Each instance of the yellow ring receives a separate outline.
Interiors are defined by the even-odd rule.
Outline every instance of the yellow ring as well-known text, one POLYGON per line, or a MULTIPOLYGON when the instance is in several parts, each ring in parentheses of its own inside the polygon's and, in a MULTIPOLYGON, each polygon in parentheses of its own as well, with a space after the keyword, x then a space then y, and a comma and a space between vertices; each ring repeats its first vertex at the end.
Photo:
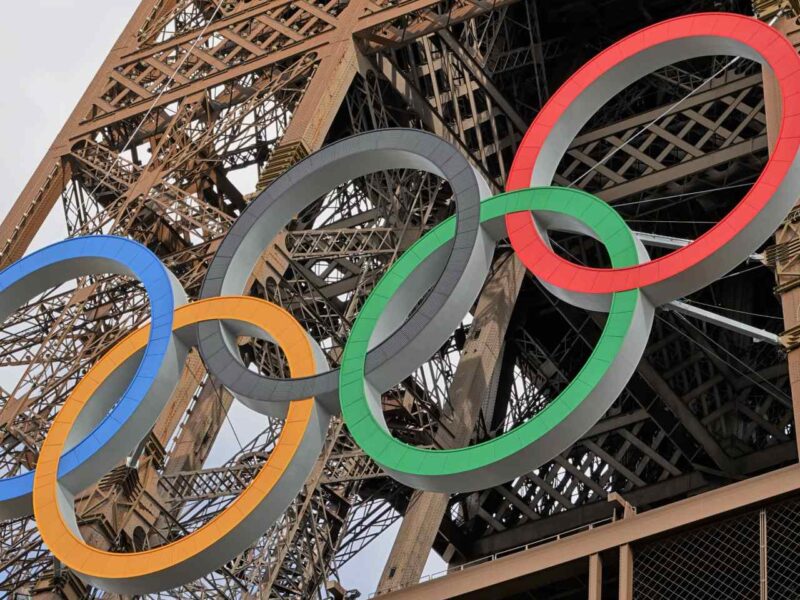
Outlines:
MULTIPOLYGON (((307 453, 301 445, 308 430, 321 429, 314 420, 317 409, 313 398, 290 402, 287 416, 277 444, 263 467, 241 494, 223 511, 202 527, 179 540, 154 549, 131 553, 112 553, 89 546, 65 521, 59 501, 58 465, 67 437, 82 409, 106 378, 119 366, 147 344, 149 329, 149 324, 128 335, 103 356, 74 389, 57 415, 43 443, 35 472, 33 495, 34 513, 42 539, 56 558, 91 583, 101 583, 104 589, 126 593, 142 593, 146 590, 164 589, 163 585, 175 586, 197 578, 187 563, 195 559, 200 576, 220 566, 251 545, 271 523, 261 521, 245 546, 230 556, 230 541, 224 539, 261 505, 276 486, 291 462, 307 453), (228 552, 210 551, 223 540, 228 552), (209 560, 218 563, 208 570, 209 560)), ((276 305, 255 298, 234 296, 212 298, 179 307, 174 314, 173 331, 206 320, 232 320, 251 324, 269 333, 285 353, 293 377, 309 376, 316 372, 312 348, 300 324, 288 313, 276 305)), ((276 507, 278 516, 286 506, 276 507)), ((310 465, 317 458, 314 452, 310 465)), ((299 491, 295 489, 289 500, 299 491)))

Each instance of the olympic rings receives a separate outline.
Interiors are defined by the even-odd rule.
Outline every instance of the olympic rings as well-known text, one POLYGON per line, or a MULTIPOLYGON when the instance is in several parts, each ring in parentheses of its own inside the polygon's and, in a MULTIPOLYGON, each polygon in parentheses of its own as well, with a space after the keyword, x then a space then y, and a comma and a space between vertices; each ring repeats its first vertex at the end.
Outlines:
MULTIPOLYGON (((285 510, 308 476, 321 450, 330 415, 310 399, 294 401, 289 406, 287 417, 278 441, 265 464, 239 497, 208 523, 177 541, 149 550, 130 553, 110 553, 84 543, 75 518, 72 497, 82 489, 57 476, 61 454, 74 428, 80 427, 85 418, 85 407, 91 406, 106 409, 121 387, 113 373, 136 360, 143 347, 149 350, 149 325, 135 331, 115 345, 87 374, 74 389, 58 414, 43 444, 35 472, 33 498, 34 512, 43 541, 60 560, 90 584, 119 594, 142 594, 171 588, 194 580, 218 568, 254 543, 272 522, 285 510)), ((212 319, 252 325, 270 336, 283 349, 293 375, 306 376, 327 365, 317 363, 306 333, 298 322, 279 306, 251 297, 216 297, 180 307, 174 313, 173 330, 191 343, 195 334, 189 326, 212 319)))
MULTIPOLYGON (((648 339, 654 308, 637 289, 614 294, 605 328, 596 347, 585 365, 567 388, 542 411, 514 430, 477 445, 449 450, 430 450, 408 445, 393 437, 386 426, 381 409, 381 387, 376 387, 365 374, 364 361, 366 348, 383 311, 396 291, 415 270, 425 269, 427 260, 453 237, 454 224, 452 217, 427 233, 396 261, 376 286, 361 309, 346 344, 341 364, 340 391, 343 418, 351 434, 360 447, 397 480, 412 487, 441 492, 457 492, 483 489, 500 484, 550 459, 570 445, 602 417, 624 388, 639 362, 648 339)), ((525 210, 558 214, 565 221, 575 221, 589 228, 606 246, 614 267, 637 264, 639 256, 632 233, 617 212, 604 202, 587 193, 565 188, 533 188, 499 195, 482 202, 480 222, 493 229, 495 242, 506 236, 504 228, 496 224, 506 215, 525 210)), ((465 271, 461 277, 468 280, 472 275, 465 271)))
POLYGON ((138 277, 151 299, 152 324, 130 334, 107 353, 76 386, 47 434, 34 472, 0 481, 0 519, 24 515, 33 508, 42 537, 55 556, 87 581, 111 592, 134 594, 163 590, 198 578, 234 557, 261 535, 300 490, 319 453, 331 415, 340 411, 355 441, 394 478, 413 487, 448 492, 475 490, 502 483, 542 464, 573 443, 603 415, 629 381, 645 349, 655 306, 700 288, 740 263, 775 230, 794 204, 800 180, 800 59, 786 38, 757 20, 722 13, 682 17, 655 25, 622 40, 582 67, 552 98, 528 130, 508 178, 510 192, 490 198, 487 184, 456 148, 430 134, 412 130, 381 130, 341 140, 306 158, 277 179, 247 208, 225 237, 211 263, 198 302, 182 307, 186 296, 170 273, 142 245, 110 236, 71 239, 30 255, 0 273, 0 317, 7 317, 24 299, 81 274, 114 272, 138 277), (733 211, 697 241, 654 261, 613 208, 582 190, 547 187, 566 148, 594 110, 635 79, 659 67, 699 55, 732 53, 759 61, 773 70, 780 85, 784 111, 776 146, 758 182, 733 211), (467 448, 434 450, 412 447, 392 437, 381 412, 380 393, 398 383, 438 349, 470 310, 488 274, 496 242, 507 236, 525 265, 559 298, 577 306, 609 313, 599 342, 576 378, 536 416, 501 436, 467 448), (89 547, 80 537, 72 505, 72 496, 122 460, 151 429, 175 385, 181 362, 189 345, 197 345, 210 373, 252 409, 287 418, 279 442, 264 467, 236 500, 209 523, 180 540, 143 552, 116 555, 89 547), (324 194, 354 178, 388 168, 415 168, 446 178, 455 198, 456 214, 421 237, 389 269, 363 304, 344 349, 340 370, 330 370, 318 345, 288 313, 264 300, 229 295, 241 293, 258 259, 286 222, 324 194), (267 336, 283 348, 291 368, 291 379, 275 379, 249 371, 237 357, 236 335, 267 336), (605 245, 611 259, 611 269, 591 269, 562 260, 550 249, 547 231, 556 229, 590 235, 605 245))
MULTIPOLYGON (((152 329, 146 350, 140 364, 124 374, 129 384, 120 388, 115 400, 120 400, 110 411, 98 411, 94 405, 88 409, 82 427, 74 431, 66 445, 67 450, 61 459, 59 477, 66 485, 80 489, 94 482, 96 474, 109 471, 131 451, 153 426, 152 415, 157 415, 177 382, 177 374, 185 358, 185 350, 175 344, 170 333, 174 307, 187 301, 179 283, 152 252, 134 241, 112 236, 90 236, 70 239, 47 247, 23 258, 0 272, 0 320, 4 319, 28 300, 42 292, 79 276, 108 273, 127 275, 137 278, 143 285, 150 301, 152 329)), ((0 479, 0 519, 10 519, 30 514, 34 472, 0 479)))
POLYGON ((773 151, 758 180, 737 206, 716 225, 689 245, 644 264, 618 269, 598 269, 577 265, 556 255, 534 225, 531 215, 523 213, 507 215, 510 241, 524 264, 558 296, 574 303, 576 296, 566 297, 560 291, 569 290, 585 296, 581 306, 598 308, 598 296, 624 290, 641 289, 655 305, 660 305, 700 289, 728 272, 773 234, 796 201, 800 182, 800 55, 781 33, 759 20, 739 15, 714 13, 685 16, 655 24, 625 38, 602 52, 577 71, 550 99, 531 125, 522 142, 508 178, 508 190, 550 184, 559 161, 574 138, 593 113, 616 94, 638 79, 657 69, 682 60, 715 54, 743 56, 761 63, 772 70, 779 85, 783 107, 780 128, 773 151))
MULTIPOLYGON (((379 382, 391 385, 411 373, 420 355, 430 355, 439 347, 430 341, 450 334, 471 305, 461 301, 457 320, 443 318, 442 308, 458 284, 469 289, 465 298, 478 296, 483 279, 462 283, 458 280, 464 264, 483 264, 487 273, 491 259, 488 240, 481 234, 478 222, 480 201, 489 195, 488 185, 456 148, 432 134, 410 129, 386 129, 354 136, 332 144, 304 159, 267 187, 232 226, 210 264, 201 292, 202 298, 241 293, 260 255, 291 217, 337 186, 360 176, 391 168, 411 168, 433 173, 449 181, 456 204, 457 232, 445 264, 432 266, 432 273, 439 274, 432 291, 407 322, 401 320, 415 307, 405 302, 405 295, 400 296, 390 318, 376 337, 367 359, 367 370, 379 382)), ((262 403, 271 414, 282 415, 287 401, 314 395, 331 411, 338 412, 337 384, 339 375, 336 370, 301 379, 277 379, 251 372, 240 361, 232 338, 216 322, 200 325, 199 350, 206 364, 225 386, 240 397, 262 403)))

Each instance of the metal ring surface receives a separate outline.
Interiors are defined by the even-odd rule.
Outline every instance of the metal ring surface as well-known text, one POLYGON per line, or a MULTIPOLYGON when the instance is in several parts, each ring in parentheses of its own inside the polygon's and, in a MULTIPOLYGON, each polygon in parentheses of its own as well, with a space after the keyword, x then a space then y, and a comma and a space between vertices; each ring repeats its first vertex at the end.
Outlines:
MULTIPOLYGON (((113 398, 117 405, 101 410, 94 406, 87 409, 83 426, 75 430, 66 443, 66 451, 60 460, 59 477, 71 486, 80 489, 89 485, 127 456, 152 427, 150 416, 154 411, 159 412, 175 385, 186 351, 172 339, 171 331, 174 307, 186 301, 184 291, 174 277, 151 251, 134 241, 114 236, 88 236, 69 239, 44 248, 21 259, 0 272, 0 320, 7 318, 11 313, 36 295, 79 276, 98 274, 119 274, 134 277, 142 283, 150 303, 152 328, 141 361, 120 374, 118 395, 113 398)), ((32 514, 31 497, 35 473, 30 472, 0 480, 0 520, 32 514)))
MULTIPOLYGON (((454 227, 452 217, 427 233, 393 264, 364 303, 353 327, 342 358, 340 385, 343 418, 357 444, 398 481, 416 488, 439 492, 462 492, 487 488, 507 481, 546 462, 572 444, 602 417, 628 382, 644 352, 653 318, 653 306, 639 290, 614 293, 609 315, 597 346, 577 376, 547 407, 520 426, 493 439, 466 448, 434 450, 415 447, 393 437, 387 427, 382 413, 381 394, 385 389, 373 383, 364 368, 365 351, 376 324, 395 291, 414 270, 425 270, 427 259, 452 238, 454 227)), ((525 210, 556 215, 592 232, 606 246, 613 266, 620 267, 639 262, 639 253, 630 230, 615 210, 589 193, 566 188, 533 188, 498 195, 484 202, 481 208, 481 219, 497 240, 505 238, 504 215, 525 210)), ((466 270, 461 277, 468 279, 474 275, 466 270)))
POLYGON ((551 98, 537 116, 524 137, 510 171, 507 188, 511 190, 550 184, 558 164, 572 141, 596 110, 631 83, 657 69, 682 60, 711 55, 741 55, 772 69, 779 86, 783 108, 778 136, 765 168, 752 188, 729 214, 707 232, 688 245, 647 263, 620 269, 596 269, 575 264, 556 255, 529 213, 507 215, 511 243, 525 265, 544 282, 548 282, 553 293, 565 299, 564 292, 587 296, 581 305, 588 306, 615 291, 640 288, 657 306, 694 292, 729 272, 773 234, 796 201, 800 177, 800 56, 786 37, 758 19, 734 14, 711 13, 683 16, 646 27, 609 47, 579 69, 551 98))
MULTIPOLYGON (((167 327, 159 294, 145 284, 154 307, 152 331, 139 330, 118 344, 79 382, 49 431, 34 474, 33 504, 43 539, 57 557, 91 583, 109 591, 130 594, 162 590, 196 579, 224 563, 255 540, 289 503, 316 461, 330 416, 340 408, 354 440, 396 479, 417 488, 448 492, 485 489, 536 468, 573 443, 603 415, 630 379, 647 342, 654 304, 686 292, 747 255, 769 224, 788 213, 799 181, 797 152, 800 124, 800 69, 788 43, 767 27, 737 15, 689 16, 650 27, 620 42, 584 67, 555 95, 528 132, 510 175, 509 188, 518 190, 480 202, 489 193, 486 184, 454 147, 430 134, 412 130, 382 130, 345 139, 315 153, 280 177, 248 207, 225 237, 209 268, 202 290, 205 300, 178 309, 167 327), (684 257, 653 277, 668 261, 652 260, 612 207, 581 191, 563 188, 524 189, 532 183, 548 183, 570 140, 596 108, 637 75, 688 56, 743 51, 747 57, 764 60, 778 75, 786 111, 778 144, 756 190, 708 235, 722 251, 709 258, 700 252, 705 238, 672 254, 684 257), (382 416, 380 396, 437 351, 468 312, 485 281, 495 244, 508 233, 523 261, 556 296, 576 305, 610 312, 598 344, 573 382, 538 414, 509 432, 469 448, 430 450, 407 445, 392 437, 382 416), (71 496, 125 456, 154 422, 171 389, 145 381, 136 389, 146 396, 140 407, 123 398, 132 413, 119 412, 117 425, 104 419, 132 375, 138 357, 167 347, 166 361, 142 363, 135 374, 158 379, 164 370, 178 373, 185 335, 187 345, 197 341, 208 370, 248 406, 265 414, 288 417, 278 448, 240 497, 208 524, 180 540, 149 551, 116 555, 88 547, 79 535, 71 496), (456 215, 424 235, 392 265, 362 306, 344 350, 341 371, 328 370, 322 351, 297 322, 278 308, 255 298, 217 296, 242 292, 259 256, 289 219, 337 185, 386 168, 413 168, 432 172, 450 181, 456 201, 456 215), (557 263, 545 241, 551 228, 597 237, 609 251, 612 269, 583 271, 570 262, 557 263), (236 334, 266 336, 284 347, 294 379, 272 379, 249 371, 238 359, 236 334), (84 433, 108 450, 99 458, 78 451, 84 433), (649 280, 620 275, 632 272, 651 273, 649 280)), ((34 253, 0 274, 0 315, 17 307, 17 298, 74 275, 109 271, 157 278, 149 258, 136 268, 120 266, 125 249, 114 238, 119 257, 92 258, 83 266, 73 260, 78 244, 50 256, 51 263, 34 253)), ((90 243, 109 250, 102 237, 90 243)), ((183 299, 179 286, 169 293, 183 299)))
MULTIPOLYGON (((209 522, 181 539, 149 550, 130 553, 112 553, 92 547, 82 539, 74 513, 73 498, 82 489, 58 476, 61 452, 73 429, 86 419, 84 407, 92 405, 102 411, 120 389, 115 372, 136 361, 151 332, 148 324, 126 337, 105 354, 74 389, 55 419, 42 448, 35 473, 33 499, 36 520, 43 540, 52 553, 87 582, 108 591, 123 594, 142 594, 171 588, 190 582, 218 568, 254 543, 282 513, 299 491, 312 469, 321 450, 330 417, 312 398, 292 402, 277 444, 258 473, 237 498, 209 522)), ((173 328, 177 334, 194 338, 194 324, 211 319, 244 322, 268 333, 284 351, 292 373, 303 376, 314 372, 320 367, 304 330, 288 312, 266 301, 250 297, 217 297, 182 306, 175 311, 173 328)))
MULTIPOLYGON (((378 385, 397 381, 408 375, 404 368, 422 355, 430 355, 438 348, 436 341, 450 334, 459 323, 446 315, 452 305, 448 300, 459 290, 459 301, 468 308, 481 289, 483 278, 461 283, 460 276, 466 265, 480 265, 488 273, 492 246, 479 224, 480 201, 489 195, 488 185, 454 146, 431 134, 412 129, 386 129, 354 136, 334 143, 311 155, 291 168, 249 205, 227 234, 210 265, 200 294, 204 298, 242 293, 257 261, 268 245, 292 217, 337 186, 364 175, 392 168, 418 169, 443 177, 451 185, 456 207, 456 234, 442 263, 431 265, 430 273, 436 277, 418 285, 434 284, 431 291, 416 311, 404 322, 419 298, 414 290, 399 294, 373 342, 365 366, 378 385)), ((248 370, 237 354, 234 337, 218 323, 203 323, 199 328, 199 350, 207 366, 225 386, 240 397, 263 403, 270 414, 282 415, 287 401, 313 395, 332 411, 338 411, 338 370, 333 370, 309 377, 288 379, 271 378, 248 370)))

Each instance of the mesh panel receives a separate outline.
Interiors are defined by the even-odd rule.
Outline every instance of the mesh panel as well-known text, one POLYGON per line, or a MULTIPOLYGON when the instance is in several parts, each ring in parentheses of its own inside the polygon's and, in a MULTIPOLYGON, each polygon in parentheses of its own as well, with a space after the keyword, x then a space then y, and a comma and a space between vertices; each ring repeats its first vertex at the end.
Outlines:
POLYGON ((634 554, 634 597, 638 600, 738 600, 760 598, 759 535, 759 514, 756 512, 638 548, 634 554))
POLYGON ((800 502, 791 502, 767 510, 767 549, 768 599, 773 600, 797 600, 800 596, 800 502))

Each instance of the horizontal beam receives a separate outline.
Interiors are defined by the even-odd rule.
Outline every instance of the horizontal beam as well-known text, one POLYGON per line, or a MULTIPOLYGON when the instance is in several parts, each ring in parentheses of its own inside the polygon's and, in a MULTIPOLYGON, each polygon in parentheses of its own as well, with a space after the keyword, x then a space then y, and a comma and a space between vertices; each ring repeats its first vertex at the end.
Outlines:
MULTIPOLYGON (((537 540, 541 540, 589 525, 612 515, 613 506, 605 502, 597 501, 530 522, 505 530, 486 535, 460 548, 467 561, 488 556, 517 548, 537 540)), ((642 508, 658 504, 691 494, 696 494, 719 486, 720 479, 713 472, 709 478, 699 469, 636 489, 628 491, 624 494, 626 500, 636 507, 642 508)), ((793 440, 767 447, 736 459, 737 473, 744 475, 758 473, 797 461, 796 445, 793 440)))
POLYGON ((199 35, 211 36, 218 32, 223 32, 248 19, 272 12, 290 3, 292 0, 277 0, 273 2, 259 2, 250 6, 246 9, 208 23, 202 27, 197 27, 159 43, 146 45, 123 55, 115 67, 120 68, 133 62, 145 60, 153 56, 167 54, 171 51, 183 45, 192 44, 197 40, 199 35))
POLYGON ((436 600, 466 595, 481 597, 495 586, 601 552, 646 539, 682 527, 721 517, 730 512, 767 501, 800 489, 800 464, 788 467, 638 514, 559 540, 527 549, 454 572, 380 597, 390 600, 436 600))
MULTIPOLYGON (((675 249, 684 247, 695 241, 693 240, 644 232, 634 231, 633 233, 641 242, 647 246, 671 249, 675 249)), ((759 263, 765 262, 763 254, 753 253, 746 258, 746 262, 759 263)))
POLYGON ((690 304, 676 300, 664 305, 663 309, 679 313, 745 336, 756 341, 766 342, 776 346, 782 346, 778 335, 773 333, 718 314, 690 304))
MULTIPOLYGON (((477 559, 517 548, 536 540, 544 540, 569 531, 573 531, 613 516, 615 507, 613 503, 600 500, 539 519, 477 539, 466 549, 467 560, 477 559)), ((710 486, 704 475, 698 471, 694 471, 625 493, 625 499, 638 508, 700 491, 710 486)))
POLYGON ((143 99, 112 113, 106 114, 80 124, 71 135, 70 140, 75 141, 83 136, 126 119, 131 118, 170 104, 197 93, 203 92, 215 86, 221 85, 255 71, 312 51, 320 52, 329 42, 331 38, 326 33, 311 38, 282 50, 267 54, 259 58, 238 64, 208 77, 175 87, 154 99, 143 99))
POLYGON ((621 134, 632 129, 637 129, 661 118, 680 113, 688 109, 700 106, 727 96, 733 96, 746 89, 762 85, 762 74, 757 74, 736 79, 695 94, 684 101, 670 106, 660 106, 656 108, 613 123, 578 136, 573 142, 572 146, 582 146, 594 141, 602 140, 612 135, 621 134))
MULTIPOLYGON (((609 203, 650 189, 656 188, 725 163, 766 150, 768 137, 764 134, 726 147, 695 158, 680 162, 675 165, 595 192, 597 196, 609 203)), ((570 182, 562 177, 556 176, 557 185, 570 185, 570 182)))

